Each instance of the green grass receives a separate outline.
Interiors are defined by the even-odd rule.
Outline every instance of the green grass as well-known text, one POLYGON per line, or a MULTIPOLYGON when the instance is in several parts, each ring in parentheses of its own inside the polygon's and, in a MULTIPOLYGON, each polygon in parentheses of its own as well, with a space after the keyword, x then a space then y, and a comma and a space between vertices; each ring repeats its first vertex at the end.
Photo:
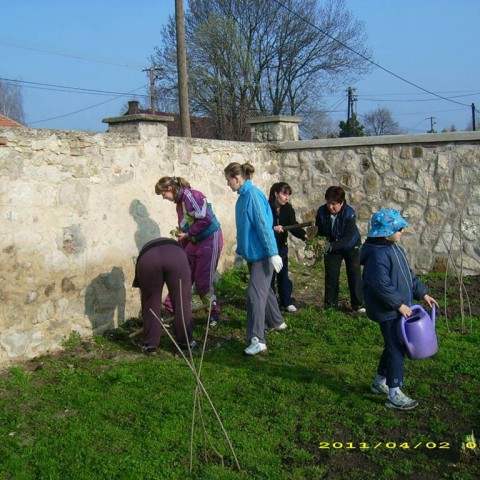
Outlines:
MULTIPOLYGON (((208 391, 230 437, 242 471, 237 471, 234 459, 208 402, 203 395, 202 427, 197 409, 194 443, 193 472, 189 473, 192 412, 195 383, 192 374, 182 359, 174 355, 169 339, 163 337, 159 356, 143 357, 128 336, 129 323, 113 335, 86 341, 72 335, 61 355, 47 356, 9 368, 0 378, 0 479, 141 479, 363 479, 475 479, 480 467, 480 447, 462 454, 461 443, 472 430, 480 437, 478 348, 480 335, 448 333, 440 319, 436 326, 441 350, 432 358, 406 362, 406 393, 419 400, 421 406, 410 412, 389 411, 380 396, 370 393, 369 388, 381 350, 381 336, 377 325, 365 318, 332 311, 324 313, 316 306, 304 307, 295 315, 285 315, 289 330, 267 335, 268 352, 254 357, 244 356, 246 270, 226 271, 217 286, 224 305, 225 322, 210 334, 202 369, 202 381, 208 391)), ((199 316, 195 337, 201 338, 206 324, 199 316)), ((479 331, 479 318, 474 318, 474 332, 479 331)), ((201 353, 194 353, 197 365, 201 353)))

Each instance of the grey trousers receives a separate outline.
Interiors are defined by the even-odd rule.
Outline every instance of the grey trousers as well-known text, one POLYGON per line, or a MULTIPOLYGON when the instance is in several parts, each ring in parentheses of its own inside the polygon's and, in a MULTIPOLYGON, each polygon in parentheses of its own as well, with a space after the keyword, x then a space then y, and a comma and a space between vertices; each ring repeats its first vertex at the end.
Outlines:
POLYGON ((250 275, 247 297, 247 331, 246 340, 249 345, 252 338, 257 336, 261 343, 265 343, 265 327, 274 328, 285 322, 280 312, 276 296, 271 288, 271 281, 274 270, 273 266, 270 262, 268 256, 258 261, 252 262, 248 262, 248 267, 250 275))

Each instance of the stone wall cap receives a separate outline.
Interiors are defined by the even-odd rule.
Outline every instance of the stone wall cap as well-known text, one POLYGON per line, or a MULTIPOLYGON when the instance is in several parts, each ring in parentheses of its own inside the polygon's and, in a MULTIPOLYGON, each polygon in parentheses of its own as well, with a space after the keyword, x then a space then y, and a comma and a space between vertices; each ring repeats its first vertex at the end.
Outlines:
POLYGON ((397 144, 430 144, 445 143, 463 141, 480 141, 480 131, 466 131, 462 132, 456 132, 412 134, 376 136, 358 137, 349 137, 326 139, 322 139, 291 141, 285 142, 278 144, 278 150, 293 150, 319 148, 325 148, 344 147, 349 146, 353 147, 358 146, 377 146, 397 144))
POLYGON ((257 117, 246 119, 247 124, 270 123, 276 123, 280 122, 285 123, 300 123, 302 120, 302 118, 297 116, 275 115, 277 116, 269 116, 257 117))
POLYGON ((150 114, 135 114, 133 115, 125 115, 117 117, 111 117, 102 119, 102 122, 111 124, 120 123, 130 123, 149 122, 158 123, 173 122, 175 117, 169 116, 165 116, 150 114))

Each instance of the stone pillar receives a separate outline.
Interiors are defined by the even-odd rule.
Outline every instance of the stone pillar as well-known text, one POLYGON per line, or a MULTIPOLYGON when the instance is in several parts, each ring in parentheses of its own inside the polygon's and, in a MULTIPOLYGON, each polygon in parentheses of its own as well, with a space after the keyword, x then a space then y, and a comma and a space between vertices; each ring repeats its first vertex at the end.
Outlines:
POLYGON ((276 115, 278 116, 257 117, 245 120, 250 125, 251 137, 251 142, 276 142, 299 141, 299 132, 298 125, 301 121, 301 118, 296 116, 290 116, 276 115))
MULTIPOLYGON (((127 134, 137 138, 146 138, 155 136, 160 137, 164 137, 168 136, 168 130, 167 128, 168 122, 174 122, 174 117, 170 116, 146 114, 137 114, 128 114, 118 117, 114 117, 102 119, 102 123, 109 123, 108 133, 118 133, 127 134)), ((133 107, 129 104, 129 110, 133 107)))

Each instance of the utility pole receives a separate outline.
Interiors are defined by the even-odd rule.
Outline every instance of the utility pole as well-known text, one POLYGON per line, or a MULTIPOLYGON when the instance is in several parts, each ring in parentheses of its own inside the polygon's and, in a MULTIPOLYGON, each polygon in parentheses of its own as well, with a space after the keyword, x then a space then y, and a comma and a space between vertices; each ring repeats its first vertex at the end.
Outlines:
POLYGON ((355 125, 355 120, 356 118, 354 110, 354 102, 356 102, 356 99, 354 95, 355 88, 349 87, 347 91, 347 100, 348 104, 347 107, 347 120, 346 127, 347 125, 348 135, 350 136, 354 135, 355 125))
POLYGON ((354 89, 351 88, 353 87, 349 87, 347 91, 347 103, 348 101, 347 110, 347 125, 350 125, 350 122, 353 111, 353 93, 354 89))
POLYGON ((150 67, 142 70, 143 71, 148 71, 149 73, 150 85, 150 96, 151 110, 151 114, 154 115, 155 113, 155 82, 154 84, 156 77, 155 72, 159 72, 163 70, 163 68, 161 67, 150 67))
POLYGON ((473 103, 471 104, 472 114, 472 130, 475 131, 476 131, 476 119, 475 104, 473 103))
POLYGON ((426 133, 436 133, 433 127, 436 123, 434 120, 436 117, 427 117, 426 120, 430 120, 431 127, 429 131, 426 133))
POLYGON ((187 64, 186 59, 185 25, 184 15, 183 0, 175 0, 176 37, 177 41, 177 59, 178 81, 180 111, 181 131, 183 137, 191 137, 191 133, 189 112, 188 103, 189 103, 188 96, 187 64))

